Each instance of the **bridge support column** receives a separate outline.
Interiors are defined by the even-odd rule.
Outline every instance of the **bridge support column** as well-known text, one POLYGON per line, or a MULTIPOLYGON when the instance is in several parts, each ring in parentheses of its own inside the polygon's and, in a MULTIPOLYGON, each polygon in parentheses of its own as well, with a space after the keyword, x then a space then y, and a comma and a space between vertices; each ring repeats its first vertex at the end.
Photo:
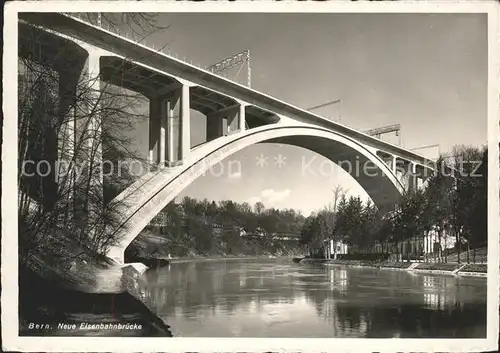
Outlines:
MULTIPOLYGON (((156 163, 160 164, 160 159, 161 151, 164 150, 165 132, 162 134, 164 116, 161 114, 165 112, 162 106, 162 102, 160 99, 152 98, 149 103, 149 147, 148 162, 152 165, 156 163)), ((163 160, 164 162, 164 155, 163 160)))
POLYGON ((88 85, 90 98, 89 115, 89 131, 91 135, 88 141, 88 148, 90 152, 89 159, 92 163, 92 167, 90 171, 90 182, 92 189, 92 195, 88 194, 89 212, 89 218, 90 234, 92 238, 96 239, 104 229, 104 225, 100 220, 104 210, 103 197, 104 185, 102 169, 102 121, 104 117, 99 113, 101 109, 100 105, 105 103, 102 98, 102 90, 100 78, 100 56, 96 53, 89 51, 88 66, 88 76, 89 83, 88 85))
POLYGON ((175 164, 180 158, 180 136, 181 132, 180 119, 180 109, 179 105, 180 101, 180 95, 178 91, 176 91, 166 100, 167 106, 167 118, 166 159, 165 164, 170 167, 175 165, 175 164))
POLYGON ((415 178, 415 185, 416 189, 421 189, 423 185, 423 179, 422 177, 417 175, 415 178))
POLYGON ((402 159, 396 158, 396 164, 395 162, 396 167, 395 174, 400 181, 403 185, 403 186, 406 191, 410 191, 414 189, 415 185, 415 163, 407 161, 402 159))
POLYGON ((245 129, 245 105, 240 103, 240 104, 225 108, 207 115, 207 142, 223 136, 246 130, 245 129), (224 120, 226 120, 226 132, 224 128, 224 120))
POLYGON ((165 95, 152 97, 150 101, 149 149, 149 162, 154 163, 156 154, 156 161, 160 168, 167 166, 171 167, 181 164, 183 160, 189 157, 191 144, 190 133, 190 87, 187 85, 182 85, 178 88, 174 89, 165 95))
POLYGON ((159 152, 158 157, 159 155, 158 164, 161 169, 165 166, 167 146, 168 123, 169 105, 163 99, 159 99, 160 117, 160 135, 158 149, 159 147, 159 152))
POLYGON ((430 169, 432 168, 426 166, 422 166, 421 169, 420 178, 421 176, 421 184, 424 189, 427 185, 429 179, 434 173, 433 169, 430 169))
POLYGON ((240 103, 239 109, 238 122, 238 127, 240 131, 245 131, 246 127, 246 112, 245 105, 240 103))
POLYGON ((418 189, 420 189, 424 187, 424 183, 427 177, 428 177, 427 172, 427 168, 424 167, 420 165, 415 164, 415 187, 418 189))
POLYGON ((227 117, 227 133, 229 134, 245 130, 245 105, 241 104, 240 104, 236 107, 235 107, 228 112, 227 117))
POLYGON ((64 184, 65 192, 69 199, 73 199, 75 176, 75 168, 69 164, 74 163, 76 142, 75 144, 76 130, 76 99, 77 95, 76 91, 81 71, 81 67, 77 75, 73 70, 63 70, 59 71, 59 112, 61 125, 58 137, 58 160, 64 162, 59 165, 56 176, 58 184, 64 184))
POLYGON ((404 177, 403 169, 404 171, 404 164, 403 166, 404 161, 399 159, 396 157, 394 157, 394 166, 393 170, 396 177, 400 182, 404 184, 404 180, 403 175, 404 177))
POLYGON ((176 166, 182 164, 183 160, 189 157, 190 148, 191 144, 190 137, 190 87, 184 84, 177 89, 173 91, 165 98, 166 104, 167 127, 166 150, 166 159, 165 164, 170 167, 176 166))
MULTIPOLYGON (((69 129, 73 128, 75 134, 72 139, 74 144, 74 160, 81 174, 78 179, 74 178, 74 185, 72 194, 74 198, 74 217, 82 236, 92 238, 96 237, 103 230, 104 224, 98 220, 102 217, 103 207, 102 136, 102 122, 103 118, 101 106, 106 105, 106 96, 103 95, 100 77, 100 55, 91 47, 87 48, 88 55, 78 74, 75 91, 75 121, 69 129)), ((68 83, 75 82, 73 77, 67 76, 68 83)))
POLYGON ((409 191, 415 191, 417 188, 417 177, 416 164, 412 162, 409 163, 409 168, 407 176, 408 180, 408 187, 409 191))
POLYGON ((228 112, 226 117, 227 121, 227 134, 229 134, 237 132, 240 128, 239 126, 240 122, 240 117, 239 119, 240 112, 239 107, 234 107, 236 108, 232 109, 228 112))
POLYGON ((222 116, 215 116, 207 115, 207 127, 206 138, 207 142, 223 136, 224 133, 223 128, 223 121, 224 117, 222 116))
POLYGON ((228 130, 228 134, 246 130, 245 122, 246 120, 245 112, 246 110, 244 104, 241 103, 231 111, 227 118, 228 119, 227 124, 228 130))
MULTIPOLYGON (((91 174, 98 169, 102 160, 102 118, 100 110, 101 105, 105 104, 101 91, 100 70, 100 55, 89 50, 88 57, 76 86, 76 94, 78 98, 76 111, 75 132, 76 133, 75 142, 78 146, 79 157, 91 163, 89 166, 91 174)), ((98 178, 102 183, 102 173, 95 173, 94 177, 98 178)))
POLYGON ((191 141, 190 114, 190 86, 183 84, 181 94, 181 129, 182 133, 181 144, 181 159, 185 160, 189 157, 191 145, 191 141))
POLYGON ((238 114, 239 116, 239 111, 238 107, 235 107, 228 111, 223 118, 224 119, 225 118, 227 122, 227 135, 231 134, 237 131, 238 131, 238 127, 239 119, 238 114))
POLYGON ((403 161, 401 169, 401 179, 403 184, 406 191, 414 191, 416 188, 416 167, 415 163, 407 161, 403 161))

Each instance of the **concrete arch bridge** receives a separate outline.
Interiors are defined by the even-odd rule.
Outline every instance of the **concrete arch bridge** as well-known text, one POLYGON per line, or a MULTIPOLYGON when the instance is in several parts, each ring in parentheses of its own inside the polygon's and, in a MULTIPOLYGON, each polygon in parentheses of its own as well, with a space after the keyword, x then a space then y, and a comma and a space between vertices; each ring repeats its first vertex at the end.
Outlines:
POLYGON ((112 84, 140 93, 149 99, 149 161, 154 167, 116 197, 121 207, 118 225, 113 231, 119 242, 109 250, 108 256, 119 263, 124 263, 124 250, 147 224, 188 185, 214 165, 244 148, 256 143, 271 142, 298 146, 316 152, 345 169, 366 191, 382 212, 392 210, 404 189, 421 186, 435 163, 416 153, 380 140, 209 72, 124 37, 65 14, 55 13, 24 14, 19 15, 19 55, 32 58, 49 65, 60 75, 60 97, 62 114, 68 114, 64 102, 71 101, 77 93, 77 83, 83 75, 88 78, 89 85, 97 91, 105 84, 112 84), (198 111, 206 117, 206 142, 195 147, 191 143, 191 111, 198 111), (29 44, 34 35, 38 38, 36 48, 29 44))

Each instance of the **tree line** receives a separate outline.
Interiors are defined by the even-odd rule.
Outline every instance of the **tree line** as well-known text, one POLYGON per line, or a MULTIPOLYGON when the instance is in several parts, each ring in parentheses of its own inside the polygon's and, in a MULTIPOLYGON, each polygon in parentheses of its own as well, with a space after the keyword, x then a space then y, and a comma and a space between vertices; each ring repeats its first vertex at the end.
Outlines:
MULTIPOLYGON (((148 232, 154 231, 168 242, 148 252, 168 253, 174 256, 185 256, 189 254, 213 255, 272 254, 283 252, 296 252, 298 248, 298 240, 305 217, 293 209, 286 209, 266 208, 262 202, 258 202, 253 206, 246 202, 240 203, 229 200, 218 201, 200 200, 186 196, 178 203, 170 202, 148 226, 148 232)), ((150 244, 151 250, 155 246, 150 244)))
MULTIPOLYGON (((315 250, 321 250, 327 240, 338 241, 348 245, 351 252, 370 253, 374 252, 401 255, 396 258, 422 257, 426 248, 427 260, 433 259, 439 262, 446 262, 449 251, 456 252, 459 263, 462 249, 472 250, 474 262, 476 249, 487 245, 487 201, 488 149, 468 146, 455 146, 450 157, 440 156, 435 165, 435 170, 427 179, 423 187, 410 189, 404 192, 394 210, 383 215, 372 202, 364 202, 358 197, 347 197, 343 193, 334 212, 320 212, 312 215, 305 220, 301 236, 301 243, 315 250), (450 250, 444 242, 451 237, 456 245, 450 250), (431 239, 428 234, 433 234, 435 239, 431 239)), ((470 261, 468 250, 466 262, 470 261)))

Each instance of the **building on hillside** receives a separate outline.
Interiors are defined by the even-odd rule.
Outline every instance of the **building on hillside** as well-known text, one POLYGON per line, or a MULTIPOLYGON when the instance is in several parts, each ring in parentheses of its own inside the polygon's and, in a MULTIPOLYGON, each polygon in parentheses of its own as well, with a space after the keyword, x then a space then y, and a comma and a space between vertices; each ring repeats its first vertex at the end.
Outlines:
POLYGON ((348 254, 348 245, 340 241, 333 242, 335 241, 331 240, 330 242, 331 246, 331 250, 332 254, 348 254))
POLYGON ((267 235, 267 233, 263 228, 257 227, 255 230, 254 235, 259 237, 263 237, 267 235))
POLYGON ((323 241, 323 246, 319 248, 311 248, 306 245, 306 252, 309 256, 314 257, 320 257, 328 259, 336 259, 338 255, 348 254, 348 245, 340 241, 335 241, 331 239, 327 239, 323 241))
POLYGON ((156 227, 166 227, 169 223, 169 218, 170 220, 168 213, 164 211, 162 211, 156 215, 151 221, 149 224, 149 226, 156 227))
POLYGON ((212 235, 215 236, 221 236, 223 232, 223 225, 221 224, 216 223, 212 223, 212 235))
MULTIPOLYGON (((408 240, 400 241, 395 247, 391 245, 389 249, 388 249, 391 255, 394 260, 400 260, 404 259, 409 255, 412 260, 424 260, 424 258, 428 258, 434 256, 444 255, 444 253, 451 254, 456 246, 456 241, 455 237, 445 231, 442 232, 440 243, 438 233, 435 229, 424 235, 415 236, 408 240)), ((379 246, 374 249, 377 253, 381 247, 379 246)))
POLYGON ((246 230, 242 227, 238 227, 239 235, 241 237, 243 237, 247 235, 247 234, 246 230))
POLYGON ((426 254, 438 252, 440 246, 442 251, 446 251, 446 249, 451 249, 455 248, 456 242, 456 238, 445 231, 442 232, 441 241, 439 243, 439 238, 437 230, 434 229, 427 233, 427 235, 423 237, 423 250, 426 254))
POLYGON ((329 248, 328 254, 328 258, 331 258, 336 259, 337 255, 349 254, 348 253, 348 245, 340 241, 328 240, 329 248))
MULTIPOLYGON (((167 210, 162 210, 150 221, 149 226, 156 227, 165 227, 171 224, 172 220, 172 217, 167 210)), ((181 204, 175 204, 175 206, 176 210, 183 221, 183 223, 185 223, 185 219, 186 217, 181 204)))

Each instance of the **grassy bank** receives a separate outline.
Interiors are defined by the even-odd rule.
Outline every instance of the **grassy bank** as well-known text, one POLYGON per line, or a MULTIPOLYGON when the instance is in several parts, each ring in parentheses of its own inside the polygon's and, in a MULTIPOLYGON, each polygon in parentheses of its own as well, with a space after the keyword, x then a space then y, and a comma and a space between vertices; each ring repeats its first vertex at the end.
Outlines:
POLYGON ((421 263, 414 269, 421 270, 428 270, 443 271, 447 271, 452 272, 460 268, 465 265, 464 264, 452 263, 421 263))
POLYGON ((487 273, 487 264, 469 264, 447 263, 428 263, 406 262, 399 262, 381 261, 383 262, 360 260, 337 260, 319 259, 305 258, 300 261, 300 263, 311 264, 326 264, 350 267, 361 267, 393 269, 409 269, 411 266, 411 270, 451 274, 455 271, 461 269, 457 273, 463 272, 472 273, 483 274, 487 273))
POLYGON ((485 264, 467 264, 466 266, 462 268, 459 272, 468 272, 483 273, 487 273, 487 265, 485 264))
POLYGON ((362 267, 385 268, 399 268, 403 269, 408 268, 412 264, 409 262, 399 262, 379 261, 357 260, 338 260, 318 259, 306 258, 301 261, 301 263, 316 263, 337 265, 353 267, 362 267))
POLYGON ((487 263, 487 247, 481 247, 483 248, 472 249, 468 251, 466 250, 461 251, 460 258, 457 253, 448 255, 447 261, 455 263, 460 259, 460 263, 466 263, 469 261, 475 263, 480 263, 484 264, 487 263))

